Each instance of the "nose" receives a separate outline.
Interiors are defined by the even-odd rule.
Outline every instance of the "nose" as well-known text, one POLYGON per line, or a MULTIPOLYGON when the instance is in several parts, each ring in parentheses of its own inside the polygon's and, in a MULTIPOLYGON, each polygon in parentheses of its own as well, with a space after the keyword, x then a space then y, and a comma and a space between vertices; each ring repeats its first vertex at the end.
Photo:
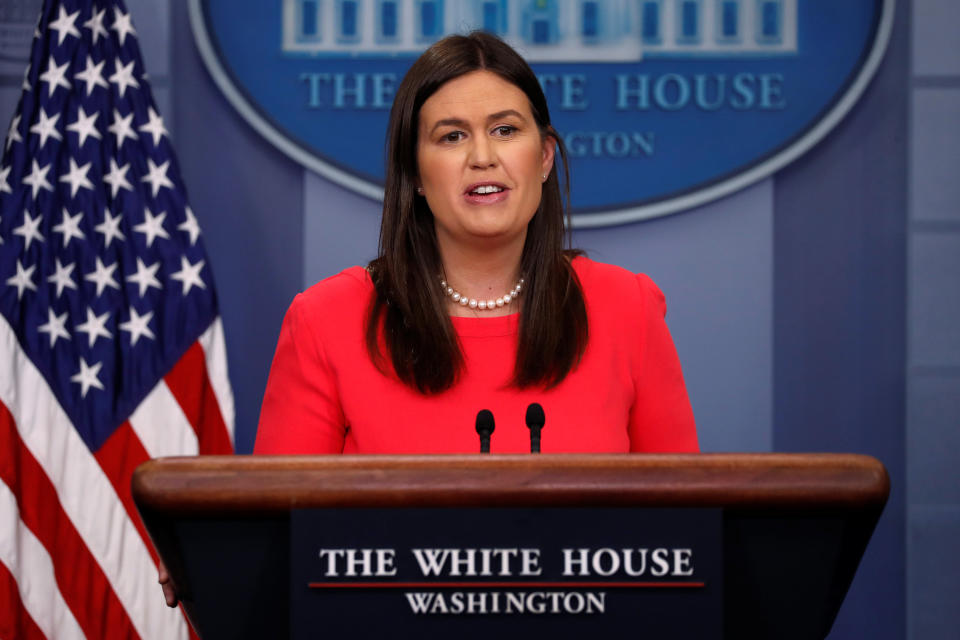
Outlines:
POLYGON ((475 136, 472 141, 473 143, 470 148, 469 162, 472 168, 485 169, 496 166, 497 162, 496 157, 496 151, 492 141, 485 136, 475 136))

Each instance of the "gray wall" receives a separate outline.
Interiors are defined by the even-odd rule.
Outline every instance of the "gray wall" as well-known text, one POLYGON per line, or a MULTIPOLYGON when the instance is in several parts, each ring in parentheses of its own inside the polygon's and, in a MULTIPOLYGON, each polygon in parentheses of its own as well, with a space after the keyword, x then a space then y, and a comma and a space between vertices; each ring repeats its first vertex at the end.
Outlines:
POLYGON ((910 103, 908 277, 907 494, 907 605, 909 638, 918 639, 956 638, 960 632, 960 589, 956 586, 960 575, 960 464, 960 267, 960 55, 960 39, 957 34, 958 7, 954 0, 914 0, 911 74, 907 86, 910 103))
POLYGON ((906 166, 908 102, 904 88, 908 75, 910 6, 900 2, 887 54, 868 90, 839 127, 819 145, 776 176, 774 228, 774 449, 780 451, 853 451, 874 455, 886 465, 891 479, 891 495, 832 633, 836 638, 902 638, 905 632, 904 589, 905 429, 906 166))

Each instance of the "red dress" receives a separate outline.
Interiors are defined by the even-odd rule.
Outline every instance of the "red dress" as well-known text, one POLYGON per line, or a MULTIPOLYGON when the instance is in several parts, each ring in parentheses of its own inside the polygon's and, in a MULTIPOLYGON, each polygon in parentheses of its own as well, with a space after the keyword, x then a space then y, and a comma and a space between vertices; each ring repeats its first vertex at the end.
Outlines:
POLYGON ((546 417, 542 438, 542 452, 697 452, 698 448, 694 419, 676 352, 664 320, 666 308, 663 294, 647 276, 580 257, 572 262, 584 289, 589 323, 589 342, 581 362, 559 385, 547 391, 537 388, 520 390, 506 386, 513 372, 519 315, 485 318, 452 318, 465 355, 466 369, 457 385, 437 395, 423 395, 375 369, 365 348, 364 319, 374 287, 365 269, 355 266, 319 283, 296 297, 285 317, 263 401, 254 453, 470 453, 480 451, 474 422, 479 409, 491 409, 496 421, 490 447, 491 453, 521 453, 530 451, 530 434, 523 417, 530 402, 541 403, 546 417))

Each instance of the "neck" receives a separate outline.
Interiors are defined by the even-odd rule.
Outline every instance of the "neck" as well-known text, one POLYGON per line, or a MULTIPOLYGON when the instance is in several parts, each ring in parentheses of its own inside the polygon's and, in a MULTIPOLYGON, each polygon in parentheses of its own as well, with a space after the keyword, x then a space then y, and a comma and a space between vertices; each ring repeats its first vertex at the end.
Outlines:
MULTIPOLYGON (((440 250, 444 271, 444 278, 458 293, 479 300, 496 300, 512 290, 516 285, 521 276, 520 267, 522 247, 492 247, 481 249, 445 248, 441 245, 440 250)), ((451 315, 464 316, 474 316, 478 315, 486 317, 512 314, 519 310, 519 301, 513 301, 505 306, 490 310, 480 311, 462 306, 447 297, 447 307, 451 315)))

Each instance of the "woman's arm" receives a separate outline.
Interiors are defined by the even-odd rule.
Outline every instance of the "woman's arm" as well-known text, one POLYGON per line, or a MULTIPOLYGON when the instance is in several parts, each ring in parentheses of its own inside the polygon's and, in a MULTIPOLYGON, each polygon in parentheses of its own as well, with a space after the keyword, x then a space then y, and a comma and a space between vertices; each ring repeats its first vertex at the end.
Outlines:
POLYGON ((259 454, 342 453, 347 423, 340 402, 337 384, 325 354, 319 323, 305 313, 303 293, 295 298, 284 319, 263 400, 254 452, 259 454))
POLYGON ((665 296, 647 275, 637 274, 637 282, 640 288, 640 319, 638 353, 634 364, 635 400, 631 409, 629 427, 631 451, 644 452, 698 452, 699 448, 693 412, 689 401, 677 352, 664 319, 666 312, 665 296))

